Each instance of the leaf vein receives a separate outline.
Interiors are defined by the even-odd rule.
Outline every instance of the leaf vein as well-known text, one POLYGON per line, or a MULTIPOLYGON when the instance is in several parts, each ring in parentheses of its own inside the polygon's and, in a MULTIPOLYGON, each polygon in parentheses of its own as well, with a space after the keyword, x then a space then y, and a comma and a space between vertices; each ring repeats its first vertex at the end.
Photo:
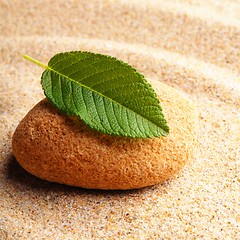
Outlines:
POLYGON ((65 108, 66 108, 66 106, 65 101, 63 96, 62 85, 61 76, 58 76, 58 78, 60 82, 60 93, 62 94, 60 94, 62 102, 65 108))
MULTIPOLYGON (((113 129, 114 129, 112 125, 110 120, 109 119, 108 114, 105 114, 109 124, 110 128, 113 129)), ((103 97, 103 100, 104 104, 103 104, 105 112, 104 110, 105 113, 107 112, 105 104, 105 100, 103 97)))
POLYGON ((121 124, 120 124, 118 119, 117 116, 114 106, 113 104, 112 110, 113 108, 114 116, 115 118, 118 124, 118 125, 123 132, 124 132, 124 129, 121 124))
MULTIPOLYGON (((94 66, 92 65, 98 64, 103 62, 107 62, 106 58, 105 60, 97 61, 93 63, 91 63, 87 65, 86 65, 79 70, 78 68, 78 70, 73 72, 66 76, 70 77, 70 76, 75 74, 83 70, 84 69, 88 68, 90 66, 94 66)), ((60 69, 61 71, 65 69, 65 67, 62 69, 60 69)), ((79 63, 75 63, 70 66, 77 64, 79 63)), ((85 76, 87 77, 90 75, 85 76)), ((85 78, 81 79, 82 80, 85 78)))
POLYGON ((95 109, 97 113, 97 116, 102 127, 103 128, 104 128, 100 117, 99 110, 97 107, 97 106, 94 95, 93 96, 94 92, 91 92, 91 94, 93 101, 95 109))
MULTIPOLYGON (((74 57, 76 61, 77 62, 72 63, 71 61, 69 65, 64 65, 64 68, 63 68, 59 70, 63 70, 67 68, 73 66, 71 65, 77 64, 87 59, 91 59, 93 57, 91 56, 92 57, 87 57, 80 59, 79 59, 74 56, 74 57)), ((58 61, 54 62, 53 63, 51 66, 48 67, 54 68, 53 67, 67 59, 71 58, 70 57, 69 55, 67 55, 65 56, 58 61)), ((74 55, 70 55, 72 56, 74 55)), ((51 63, 51 60, 50 61, 51 63)))
MULTIPOLYGON (((115 79, 124 78, 129 75, 129 76, 133 75, 129 73, 127 74, 121 75, 113 77, 114 78, 109 78, 97 83, 98 84, 92 85, 92 87, 96 87, 109 81, 109 82, 115 79)), ((128 83, 128 85, 132 85, 136 83, 134 82, 130 83, 128 83)), ((124 86, 126 86, 125 84, 124 86)))
POLYGON ((103 73, 105 73, 112 70, 121 69, 121 67, 115 67, 113 68, 109 68, 105 70, 101 71, 88 75, 85 77, 81 79, 81 81, 85 80, 93 76, 103 73))
POLYGON ((73 86, 73 82, 70 81, 70 85, 72 96, 72 99, 73 105, 76 111, 77 110, 79 113, 79 110, 75 101, 75 97, 73 95, 74 95, 73 86))

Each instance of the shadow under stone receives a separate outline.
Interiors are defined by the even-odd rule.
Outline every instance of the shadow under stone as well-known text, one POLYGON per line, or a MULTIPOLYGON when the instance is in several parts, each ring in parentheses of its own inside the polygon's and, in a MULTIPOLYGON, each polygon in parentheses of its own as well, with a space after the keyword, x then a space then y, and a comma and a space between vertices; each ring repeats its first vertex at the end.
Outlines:
POLYGON ((6 179, 14 185, 17 185, 23 188, 25 188, 42 191, 60 191, 64 190, 69 191, 75 191, 80 189, 78 188, 69 186, 56 183, 49 182, 36 177, 25 170, 17 161, 13 154, 11 154, 8 159, 6 177, 6 179))
POLYGON ((75 194, 79 195, 83 194, 100 195, 108 196, 115 195, 123 196, 135 194, 140 194, 146 191, 150 191, 155 189, 159 187, 158 185, 146 187, 145 188, 128 190, 108 190, 90 189, 86 189, 79 187, 72 186, 56 183, 46 181, 36 177, 25 170, 17 161, 13 154, 8 157, 7 161, 6 178, 5 176, 6 181, 14 186, 19 189, 23 189, 24 191, 28 190, 38 192, 62 192, 68 194, 75 194))

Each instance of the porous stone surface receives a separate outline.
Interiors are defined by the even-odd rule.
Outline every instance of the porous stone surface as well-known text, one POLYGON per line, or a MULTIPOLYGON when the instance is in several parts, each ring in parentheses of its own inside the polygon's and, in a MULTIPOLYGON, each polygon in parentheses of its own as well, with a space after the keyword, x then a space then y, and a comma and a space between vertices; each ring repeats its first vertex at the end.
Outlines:
POLYGON ((172 88, 162 83, 153 81, 170 128, 170 133, 167 137, 163 137, 150 139, 136 139, 112 136, 100 133, 91 129, 75 117, 69 117, 60 113, 47 99, 43 100, 34 107, 23 119, 18 126, 13 136, 12 147, 13 152, 16 158, 22 166, 29 172, 38 177, 46 180, 85 188, 108 189, 130 189, 143 187, 160 183, 169 178, 181 170, 188 160, 192 159, 192 153, 194 145, 194 139, 196 132, 196 123, 197 115, 193 104, 172 88))

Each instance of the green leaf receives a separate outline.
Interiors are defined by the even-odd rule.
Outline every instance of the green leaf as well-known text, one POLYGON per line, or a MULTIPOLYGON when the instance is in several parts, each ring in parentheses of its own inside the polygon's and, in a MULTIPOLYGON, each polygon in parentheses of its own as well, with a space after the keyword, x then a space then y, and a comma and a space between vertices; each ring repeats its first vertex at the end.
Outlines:
POLYGON ((153 89, 143 76, 128 64, 109 56, 88 52, 83 52, 78 51, 70 52, 60 53, 51 58, 47 66, 27 56, 24 57, 34 62, 41 66, 46 68, 42 75, 41 81, 46 97, 58 108, 67 115, 76 115, 93 129, 108 134, 117 136, 140 137, 140 138, 166 136, 169 130, 156 94, 153 89))

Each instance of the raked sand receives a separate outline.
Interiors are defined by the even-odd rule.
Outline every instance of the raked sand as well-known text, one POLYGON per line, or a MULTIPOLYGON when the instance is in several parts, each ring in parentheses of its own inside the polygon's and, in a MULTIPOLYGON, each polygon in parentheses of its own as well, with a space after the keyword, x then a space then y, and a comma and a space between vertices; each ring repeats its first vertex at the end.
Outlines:
POLYGON ((240 239, 240 136, 240 4, 238 0, 219 1, 215 0, 137 1, 116 0, 92 1, 12 1, 0 0, 0 180, 0 239, 240 239), (185 93, 197 106, 199 113, 199 130, 198 134, 199 148, 195 150, 195 158, 176 177, 159 185, 131 191, 104 191, 88 190, 50 183, 37 179, 21 168, 13 156, 11 149, 11 137, 18 123, 31 108, 44 97, 40 84, 41 69, 23 59, 21 54, 27 54, 46 63, 55 53, 70 50, 88 50, 112 55, 130 63, 147 77, 163 82, 185 93))

